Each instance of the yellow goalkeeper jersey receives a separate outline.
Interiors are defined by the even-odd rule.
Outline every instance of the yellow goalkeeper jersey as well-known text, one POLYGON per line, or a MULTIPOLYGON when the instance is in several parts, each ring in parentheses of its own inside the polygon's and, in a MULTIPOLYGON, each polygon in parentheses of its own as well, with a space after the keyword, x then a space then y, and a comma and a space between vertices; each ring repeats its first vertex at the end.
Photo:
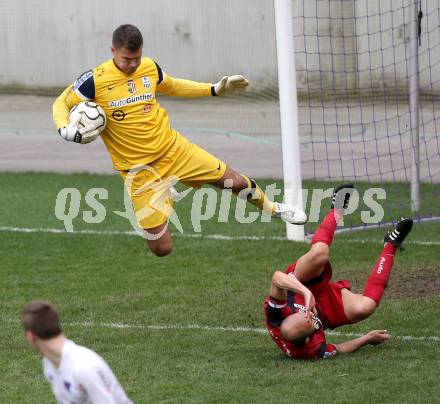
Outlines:
POLYGON ((212 83, 199 83, 188 80, 174 78, 168 75, 150 58, 142 58, 141 63, 133 74, 126 74, 119 69, 111 59, 97 67, 84 73, 57 98, 53 106, 53 116, 57 129, 67 125, 69 121, 69 111, 75 105, 84 100, 92 100, 103 108, 107 117, 107 125, 101 136, 112 157, 114 168, 118 170, 128 170, 136 166, 153 162, 166 153, 180 135, 175 131, 171 129, 167 113, 159 104, 156 99, 156 92, 181 97, 198 97, 215 95, 212 83))

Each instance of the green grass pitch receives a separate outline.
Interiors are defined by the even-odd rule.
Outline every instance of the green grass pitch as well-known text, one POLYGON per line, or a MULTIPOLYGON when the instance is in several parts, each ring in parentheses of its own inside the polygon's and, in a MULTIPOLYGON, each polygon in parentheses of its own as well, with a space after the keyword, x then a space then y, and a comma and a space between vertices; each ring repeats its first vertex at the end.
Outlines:
MULTIPOLYGON (((328 402, 349 403, 440 402, 438 380, 440 337, 440 266, 439 262, 440 224, 416 224, 404 251, 398 253, 389 287, 377 312, 365 322, 339 329, 340 333, 363 333, 375 328, 388 329, 393 337, 389 343, 376 347, 365 347, 356 353, 318 362, 299 362, 285 359, 266 333, 261 332, 263 325, 262 303, 268 292, 271 275, 275 269, 282 269, 307 250, 307 244, 271 238, 284 235, 284 225, 280 222, 243 224, 218 222, 217 217, 202 223, 203 234, 218 234, 232 236, 258 236, 262 238, 234 240, 175 236, 173 255, 158 259, 147 251, 141 238, 126 234, 103 234, 107 230, 130 231, 128 222, 112 212, 123 210, 121 182, 117 175, 111 176, 1 173, 0 178, 1 310, 0 321, 2 370, 0 378, 0 403, 54 403, 49 386, 43 379, 40 358, 27 344, 19 321, 21 308, 31 299, 44 298, 53 301, 60 308, 64 329, 68 337, 99 352, 108 361, 131 399, 137 403, 289 403, 328 402), (12 228, 45 229, 63 229, 63 224, 54 215, 55 197, 63 187, 77 187, 83 196, 78 217, 73 220, 74 230, 93 230, 98 234, 77 234, 12 231, 12 228), (108 189, 110 199, 101 201, 107 212, 106 220, 98 224, 87 224, 82 221, 82 211, 91 209, 84 203, 84 194, 92 187, 108 189)), ((360 291, 378 255, 385 229, 338 234, 331 251, 335 279, 348 278, 356 291, 360 291)), ((189 198, 177 203, 176 208, 186 235, 191 234, 189 198)), ((339 342, 350 337, 346 335, 330 335, 327 340, 339 342)))

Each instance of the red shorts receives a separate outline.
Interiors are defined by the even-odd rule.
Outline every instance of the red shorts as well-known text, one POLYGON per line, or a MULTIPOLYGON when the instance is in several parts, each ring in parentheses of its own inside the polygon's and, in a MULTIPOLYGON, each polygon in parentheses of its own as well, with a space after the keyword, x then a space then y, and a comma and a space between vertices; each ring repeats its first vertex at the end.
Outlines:
MULTIPOLYGON (((344 288, 351 289, 351 286, 348 280, 341 280, 337 282, 331 282, 332 272, 330 263, 327 263, 322 274, 318 277, 311 280, 305 284, 311 291, 314 295, 318 311, 320 312, 324 328, 330 328, 332 329, 344 325, 354 323, 348 319, 344 311, 341 290, 344 288)), ((286 273, 294 272, 296 264, 296 262, 287 268, 286 273)))

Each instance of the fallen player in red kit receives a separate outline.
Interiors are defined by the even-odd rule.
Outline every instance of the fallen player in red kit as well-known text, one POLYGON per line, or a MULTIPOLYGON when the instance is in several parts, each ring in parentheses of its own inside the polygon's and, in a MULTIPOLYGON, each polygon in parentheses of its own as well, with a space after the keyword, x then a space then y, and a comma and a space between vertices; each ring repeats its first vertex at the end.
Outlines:
POLYGON ((346 280, 332 282, 332 270, 329 260, 329 251, 337 225, 348 205, 353 188, 353 184, 343 184, 335 189, 331 209, 313 236, 310 250, 293 264, 289 266, 285 272, 277 271, 273 274, 270 294, 264 302, 265 322, 270 335, 279 348, 288 356, 294 359, 310 359, 331 358, 339 352, 344 353, 353 352, 367 344, 375 345, 387 341, 390 336, 386 330, 374 330, 358 338, 338 344, 327 343, 324 329, 331 329, 344 325, 356 323, 370 316, 378 306, 388 282, 394 259, 394 254, 411 230, 413 223, 412 219, 401 219, 393 231, 387 233, 384 240, 385 244, 376 264, 369 277, 362 294, 356 294, 350 291, 350 283, 346 280))

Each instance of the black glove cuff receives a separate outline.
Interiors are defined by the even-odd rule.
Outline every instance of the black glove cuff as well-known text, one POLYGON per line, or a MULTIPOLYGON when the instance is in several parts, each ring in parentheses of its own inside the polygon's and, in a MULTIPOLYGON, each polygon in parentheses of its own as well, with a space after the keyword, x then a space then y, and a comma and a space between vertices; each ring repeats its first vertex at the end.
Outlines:
POLYGON ((215 85, 212 85, 211 88, 211 95, 214 96, 218 96, 215 91, 215 85))
POLYGON ((77 131, 74 138, 74 142, 77 143, 81 143, 82 137, 82 135, 77 131))

